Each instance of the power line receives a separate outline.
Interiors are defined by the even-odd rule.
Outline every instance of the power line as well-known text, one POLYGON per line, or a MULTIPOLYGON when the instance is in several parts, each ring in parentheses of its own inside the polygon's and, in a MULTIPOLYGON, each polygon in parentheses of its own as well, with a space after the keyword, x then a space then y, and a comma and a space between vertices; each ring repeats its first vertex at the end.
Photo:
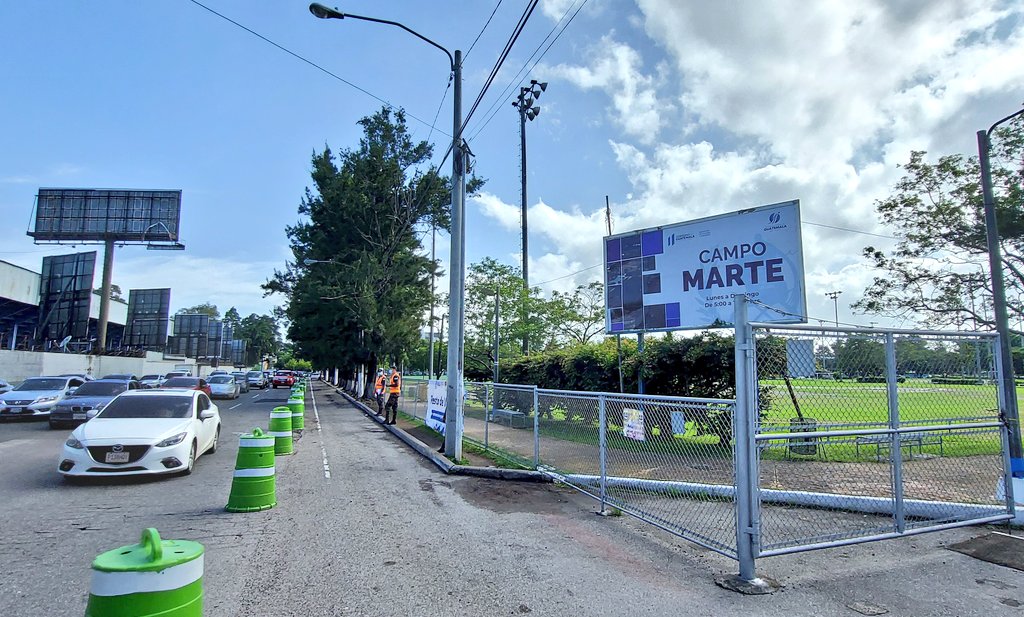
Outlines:
POLYGON ((494 9, 486 21, 484 25, 463 57, 464 62, 466 60, 480 38, 491 22, 498 9, 501 5, 503 0, 498 0, 498 1, 494 9))
MULTIPOLYGON (((220 13, 196 0, 189 0, 194 4, 244 30, 282 51, 307 64, 384 104, 387 108, 394 110, 398 109, 394 104, 351 82, 330 71, 322 66, 300 55, 264 36, 244 25, 220 13)), ((431 128, 449 137, 452 136, 422 119, 403 109, 406 116, 431 128)))
POLYGON ((495 117, 501 109, 501 105, 508 96, 509 92, 518 82, 524 71, 527 75, 534 70, 555 43, 562 35, 589 0, 583 0, 562 28, 537 59, 527 70, 526 65, 532 60, 560 26, 562 21, 572 8, 571 3, 545 38, 523 63, 522 67, 509 82, 483 115, 487 117, 469 140, 474 140, 495 117))
POLYGON ((589 270, 603 266, 603 264, 596 264, 568 274, 566 275, 538 283, 535 283, 534 286, 541 286, 553 282, 565 279, 576 275, 589 270))
POLYGON ((893 236, 873 233, 854 229, 830 225, 803 220, 802 223, 810 225, 859 234, 888 239, 898 239, 893 236))

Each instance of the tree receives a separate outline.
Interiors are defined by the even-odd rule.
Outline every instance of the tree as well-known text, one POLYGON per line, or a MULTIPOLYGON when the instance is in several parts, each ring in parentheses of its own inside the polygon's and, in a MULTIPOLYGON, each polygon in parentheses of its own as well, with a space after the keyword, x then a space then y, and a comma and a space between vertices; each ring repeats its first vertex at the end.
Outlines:
MULTIPOLYGON (((988 254, 978 158, 959 155, 942 156, 934 165, 925 160, 925 152, 914 151, 905 167, 906 175, 896 184, 894 194, 875 203, 882 221, 896 228, 897 247, 889 253, 867 246, 862 253, 885 275, 875 277, 862 299, 852 306, 860 312, 910 318, 931 326, 947 326, 995 329, 988 272, 988 254)), ((1019 118, 994 132, 991 161, 1004 274, 1008 298, 1019 298, 1024 292, 1024 186, 1024 120, 1019 118)), ((1011 320, 1019 322, 1023 316, 1021 302, 1008 302, 1011 320)))
POLYGON ((225 313, 222 321, 225 326, 230 326, 233 330, 236 329, 240 322, 241 318, 239 313, 235 307, 231 307, 225 313))
POLYGON ((278 354, 281 344, 275 319, 272 315, 263 315, 251 314, 239 321, 234 331, 235 339, 245 340, 249 364, 254 364, 262 361, 265 357, 278 354))
POLYGON ((220 313, 216 305, 208 302, 205 302, 194 306, 182 308, 175 312, 178 314, 205 314, 215 319, 219 319, 220 313))
MULTIPOLYGON (((417 228, 432 224, 443 229, 449 226, 450 183, 429 162, 433 148, 426 142, 413 142, 407 130, 404 112, 384 109, 359 121, 364 131, 358 147, 335 154, 327 147, 312 157, 313 189, 307 189, 298 210, 303 220, 286 229, 296 261, 263 285, 267 293, 283 293, 288 299, 284 311, 289 339, 295 343, 297 354, 319 365, 351 370, 363 363, 375 368, 379 359, 400 361, 419 338, 424 315, 430 301, 430 277, 437 272, 437 264, 424 255, 417 228), (306 258, 328 262, 304 266, 306 258)), ((471 181, 466 189, 472 192, 480 183, 471 181)))
MULTIPOLYGON (((125 302, 120 286, 112 283, 111 286, 110 296, 110 300, 125 302)), ((102 296, 102 288, 98 288, 94 290, 95 294, 102 296)))
POLYGON ((571 292, 563 292, 553 291, 551 299, 547 304, 547 317, 550 323, 550 327, 556 339, 577 344, 586 344, 603 332, 605 319, 604 288, 601 282, 596 281, 586 285, 581 285, 571 292))

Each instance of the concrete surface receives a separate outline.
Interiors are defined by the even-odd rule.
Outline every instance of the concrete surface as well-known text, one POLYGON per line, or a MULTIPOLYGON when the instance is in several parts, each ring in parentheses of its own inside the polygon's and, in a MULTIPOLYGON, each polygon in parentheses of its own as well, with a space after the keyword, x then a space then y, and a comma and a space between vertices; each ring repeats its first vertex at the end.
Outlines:
POLYGON ((380 615, 859 615, 881 610, 893 615, 1017 615, 1024 604, 1024 578, 1021 573, 946 550, 945 546, 988 531, 971 528, 892 541, 760 560, 759 573, 778 579, 786 588, 770 596, 746 597, 714 586, 714 576, 735 572, 735 563, 630 518, 594 516, 595 503, 568 488, 445 475, 325 387, 307 393, 306 428, 294 456, 277 459, 278 507, 264 512, 232 515, 224 512, 238 442, 230 434, 265 425, 270 409, 286 400, 285 390, 256 392, 234 402, 220 402, 225 429, 219 453, 200 459, 194 475, 155 481, 110 481, 74 486, 61 481, 54 469, 65 431, 50 432, 41 424, 0 424, 0 496, 0 616, 83 615, 89 583, 89 562, 99 552, 136 541, 142 528, 155 525, 164 537, 196 540, 206 545, 205 616, 214 617, 261 615, 294 616, 380 615))

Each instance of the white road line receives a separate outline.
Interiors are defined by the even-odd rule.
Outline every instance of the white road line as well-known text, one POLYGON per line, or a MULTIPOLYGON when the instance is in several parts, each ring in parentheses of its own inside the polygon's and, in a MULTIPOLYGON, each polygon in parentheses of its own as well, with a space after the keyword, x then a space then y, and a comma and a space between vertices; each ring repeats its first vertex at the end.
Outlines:
POLYGON ((323 438, 322 430, 316 402, 315 395, 313 388, 310 388, 310 392, 313 404, 314 413, 317 425, 317 429, 321 447, 323 460, 324 475, 326 479, 331 479, 331 474, 326 449, 323 438))
POLYGON ((242 403, 238 403, 234 405, 230 407, 229 406, 229 410, 234 409, 242 405, 242 403))

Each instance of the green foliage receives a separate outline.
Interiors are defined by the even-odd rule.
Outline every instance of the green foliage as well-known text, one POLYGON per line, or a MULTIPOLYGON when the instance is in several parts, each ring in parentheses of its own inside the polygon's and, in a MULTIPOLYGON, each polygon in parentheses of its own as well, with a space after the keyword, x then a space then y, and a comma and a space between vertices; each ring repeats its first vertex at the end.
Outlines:
MULTIPOLYGON (((449 225, 450 183, 428 164, 432 148, 427 142, 413 142, 408 132, 403 111, 392 112, 386 108, 360 121, 364 133, 357 147, 334 154, 328 147, 312 157, 313 188, 307 190, 298 210, 303 219, 286 229, 296 261, 263 285, 267 292, 287 295, 288 338, 297 346, 295 352, 321 366, 332 366, 347 370, 364 363, 375 366, 379 359, 400 361, 417 342, 423 318, 430 301, 430 277, 438 266, 422 253, 417 227, 433 224, 443 229, 449 225), (304 266, 306 258, 325 262, 304 266)), ((469 183, 472 191, 480 183, 469 183)))
POLYGON ((176 314, 205 314, 215 319, 220 319, 220 313, 216 305, 208 302, 205 302, 194 306, 182 308, 177 311, 176 314))
POLYGON ((241 316, 235 307, 231 307, 225 313, 222 321, 225 326, 229 326, 233 329, 237 328, 241 320, 241 316))
POLYGON ((261 361, 264 357, 278 354, 281 344, 276 321, 272 315, 263 315, 252 314, 240 320, 234 331, 234 338, 247 341, 246 349, 247 353, 247 364, 254 365, 261 361))
MULTIPOLYGON (((978 157, 942 156, 934 163, 926 162, 925 152, 913 151, 905 168, 906 174, 896 185, 892 195, 875 203, 882 221, 896 230, 897 246, 890 253, 867 246, 862 254, 883 273, 876 277, 853 308, 867 314, 881 314, 920 320, 924 325, 995 329, 990 291, 988 287, 988 256, 978 157)), ((1019 118, 997 130, 992 139, 991 166, 1002 252, 1004 276, 1009 298, 1024 294, 1024 119, 1019 118)), ((1012 322, 1023 317, 1021 303, 1010 301, 1009 306, 1012 322)))

